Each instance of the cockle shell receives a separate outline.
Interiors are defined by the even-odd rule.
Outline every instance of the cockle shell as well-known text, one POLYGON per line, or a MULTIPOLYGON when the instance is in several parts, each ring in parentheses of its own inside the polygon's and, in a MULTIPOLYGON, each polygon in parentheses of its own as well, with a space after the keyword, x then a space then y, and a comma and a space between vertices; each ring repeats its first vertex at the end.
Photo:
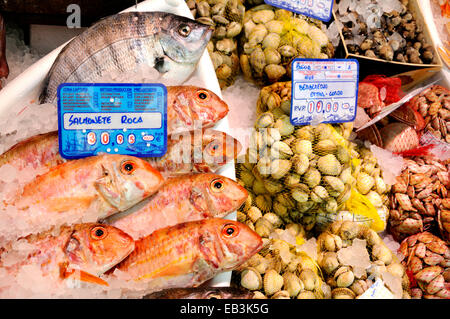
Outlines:
POLYGON ((340 174, 341 170, 341 165, 337 159, 333 154, 329 154, 319 158, 317 163, 317 167, 322 174, 336 176, 340 174))
POLYGON ((302 175, 305 173, 309 166, 309 162, 308 155, 303 153, 299 154, 297 154, 292 157, 291 160, 293 164, 294 169, 297 174, 302 175))
POLYGON ((313 153, 313 150, 311 141, 307 140, 302 140, 298 139, 294 142, 293 149, 296 154, 304 154, 308 156, 310 159, 313 153))
POLYGON ((336 288, 332 290, 332 298, 335 299, 354 299, 356 296, 354 292, 348 288, 336 288))
POLYGON ((363 172, 359 174, 358 175, 356 179, 356 185, 357 189, 361 194, 365 195, 371 190, 375 183, 375 181, 373 177, 366 173, 363 172))
POLYGON ((266 295, 270 296, 274 294, 282 289, 284 283, 284 279, 283 278, 278 272, 273 269, 269 269, 266 273, 265 272, 263 284, 264 282, 264 291, 266 295))
POLYGON ((258 290, 262 288, 262 279, 260 273, 253 268, 250 267, 245 269, 241 272, 241 286, 247 289, 252 290, 258 290))
POLYGON ((317 169, 310 167, 305 173, 303 176, 303 178, 306 184, 311 188, 313 188, 319 184, 321 180, 321 175, 319 171, 317 169))

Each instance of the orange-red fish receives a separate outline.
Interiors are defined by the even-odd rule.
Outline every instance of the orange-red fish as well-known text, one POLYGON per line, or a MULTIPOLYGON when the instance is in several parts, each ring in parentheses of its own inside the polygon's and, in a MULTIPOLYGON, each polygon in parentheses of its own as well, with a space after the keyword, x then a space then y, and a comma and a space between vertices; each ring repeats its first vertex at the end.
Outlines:
MULTIPOLYGON (((127 257, 134 250, 134 240, 124 232, 112 226, 93 223, 86 223, 67 227, 61 227, 56 235, 53 230, 34 235, 27 236, 26 240, 30 244, 28 253, 23 254, 23 259, 19 259, 14 263, 0 266, 7 270, 8 275, 14 275, 22 267, 28 265, 40 265, 43 276, 49 276, 53 279, 65 279, 71 277, 79 280, 98 284, 107 285, 105 281, 98 277, 127 257)), ((2 258, 6 259, 13 249, 10 243, 3 251, 2 258)))
POLYGON ((235 210, 239 208, 248 196, 247 191, 236 182, 223 176, 209 173, 203 173, 201 174, 190 174, 168 179, 163 186, 159 189, 157 193, 135 206, 125 212, 113 215, 109 218, 108 223, 123 230, 135 239, 141 238, 150 234, 155 230, 180 223, 208 218, 219 217, 223 217, 235 210))
POLYGON ((0 167, 6 164, 10 164, 18 170, 21 170, 30 165, 33 169, 47 170, 66 161, 59 155, 58 142, 58 131, 51 132, 37 135, 20 142, 1 155, 0 156, 0 167))
POLYGON ((228 105, 212 91, 198 87, 192 86, 167 86, 167 126, 168 134, 179 133, 179 132, 192 130, 199 127, 204 128, 210 127, 228 114, 228 105))
POLYGON ((24 186, 23 191, 7 204, 12 205, 20 210, 28 211, 32 214, 38 211, 42 214, 77 214, 81 216, 88 211, 95 211, 97 218, 103 218, 131 207, 157 191, 163 185, 163 178, 160 173, 144 160, 135 157, 123 155, 109 155, 105 154, 66 162, 54 168, 45 174, 39 176, 24 186))
POLYGON ((111 270, 117 269, 121 272, 114 272, 113 275, 122 276, 122 279, 138 283, 140 292, 145 294, 170 288, 178 288, 195 287, 210 279, 221 272, 234 269, 243 263, 256 253, 262 248, 262 238, 247 226, 235 221, 216 218, 202 220, 183 223, 157 230, 150 235, 135 242, 135 249, 127 258, 111 270))
POLYGON ((228 162, 236 158, 241 149, 241 144, 231 136, 223 132, 207 128, 208 129, 189 131, 171 135, 168 139, 168 145, 166 154, 162 157, 156 158, 147 158, 150 164, 166 176, 170 176, 195 172, 214 172, 228 162))

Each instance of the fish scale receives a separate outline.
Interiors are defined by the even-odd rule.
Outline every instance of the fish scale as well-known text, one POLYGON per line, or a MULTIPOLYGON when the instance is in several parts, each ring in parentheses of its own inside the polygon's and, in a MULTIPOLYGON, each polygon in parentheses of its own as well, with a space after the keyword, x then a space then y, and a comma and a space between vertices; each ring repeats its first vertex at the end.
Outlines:
POLYGON ((128 280, 144 284, 140 288, 144 294, 169 288, 197 286, 221 272, 233 269, 243 263, 262 248, 262 238, 247 226, 235 221, 216 218, 203 220, 183 223, 157 230, 150 235, 135 242, 135 250, 123 261, 109 272, 114 274, 115 269, 128 280), (230 228, 234 230, 231 234, 227 232, 230 228))
MULTIPOLYGON (((71 226, 60 227, 57 232, 52 230, 28 236, 24 239, 30 244, 31 251, 19 259, 16 256, 14 264, 3 265, 0 261, 0 268, 5 271, 8 276, 13 276, 23 267, 29 265, 41 265, 42 275, 50 277, 49 280, 56 280, 65 279, 73 275, 72 269, 80 270, 80 280, 100 284, 107 284, 97 277, 124 259, 134 248, 134 242, 130 236, 115 227, 93 223, 85 223, 71 226), (103 231, 100 237, 96 237, 96 232, 99 228, 103 231)), ((12 243, 8 243, 2 249, 2 254, 16 253, 12 243)), ((15 283, 12 279, 11 284, 15 283)))
POLYGON ((223 217, 235 210, 239 208, 246 199, 248 195, 247 191, 236 182, 228 178, 214 174, 205 173, 201 174, 189 174, 178 177, 168 179, 164 185, 160 188, 156 194, 138 205, 125 212, 117 214, 109 218, 107 222, 112 225, 121 229, 136 239, 146 236, 158 229, 184 222, 216 217, 223 217), (221 192, 212 190, 214 181, 221 183, 221 192))

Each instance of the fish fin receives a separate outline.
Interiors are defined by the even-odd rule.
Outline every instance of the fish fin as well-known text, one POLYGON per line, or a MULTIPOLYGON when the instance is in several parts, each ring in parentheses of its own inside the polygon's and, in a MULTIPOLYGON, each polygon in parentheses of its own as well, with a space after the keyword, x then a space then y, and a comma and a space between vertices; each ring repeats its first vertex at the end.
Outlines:
POLYGON ((62 278, 65 279, 72 278, 85 282, 97 284, 106 286, 110 285, 104 280, 96 276, 82 270, 74 269, 68 269, 68 268, 67 264, 63 264, 59 267, 61 267, 60 272, 62 278))
POLYGON ((183 93, 179 93, 176 100, 172 105, 173 108, 178 115, 181 120, 186 124, 190 126, 192 126, 192 122, 193 118, 191 112, 191 100, 185 97, 183 93), (182 103, 187 103, 187 105, 182 103))
POLYGON ((204 196, 202 192, 197 190, 194 187, 191 192, 189 200, 190 202, 198 211, 203 212, 207 212, 208 210, 208 205, 204 196))
POLYGON ((106 169, 103 167, 104 172, 104 176, 98 179, 94 182, 94 185, 98 192, 104 197, 107 202, 116 207, 120 206, 121 199, 121 195, 116 186, 113 182, 112 177, 108 174, 106 169))
POLYGON ((179 258, 178 260, 174 261, 170 264, 167 265, 143 276, 139 279, 148 279, 162 277, 175 277, 180 275, 184 275, 192 271, 192 263, 187 261, 183 260, 183 258, 179 258))

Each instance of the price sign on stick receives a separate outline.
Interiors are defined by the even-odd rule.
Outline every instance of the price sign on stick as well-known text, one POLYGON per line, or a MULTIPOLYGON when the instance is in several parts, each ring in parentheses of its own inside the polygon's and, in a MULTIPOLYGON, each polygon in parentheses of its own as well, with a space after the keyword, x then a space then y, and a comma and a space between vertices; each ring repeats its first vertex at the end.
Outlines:
POLYGON ((135 156, 152 157, 164 156, 167 149, 167 91, 165 86, 161 84, 121 84, 97 83, 93 84, 85 83, 63 83, 58 88, 58 109, 59 143, 60 154, 65 158, 77 158, 96 155, 101 153, 116 154, 126 154, 135 156))
POLYGON ((294 125, 315 125, 321 123, 336 123, 349 122, 354 120, 356 116, 356 111, 358 91, 358 85, 359 65, 356 59, 295 59, 292 63, 292 87, 291 110, 291 123, 294 125))

